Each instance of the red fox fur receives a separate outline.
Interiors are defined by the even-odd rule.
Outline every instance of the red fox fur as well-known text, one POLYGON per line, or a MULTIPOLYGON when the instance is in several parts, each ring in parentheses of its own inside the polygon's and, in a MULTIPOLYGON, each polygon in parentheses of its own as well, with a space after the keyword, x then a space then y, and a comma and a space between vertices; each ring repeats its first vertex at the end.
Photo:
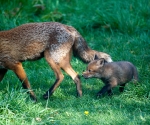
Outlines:
POLYGON ((94 55, 96 54, 99 58, 103 58, 108 62, 112 62, 111 58, 108 54, 96 51, 89 48, 84 40, 77 30, 70 26, 65 25, 55 22, 46 22, 42 23, 31 23, 22 25, 10 30, 6 31, 1 31, 0 34, 0 81, 2 80, 8 69, 13 70, 20 80, 22 82, 23 88, 31 90, 29 92, 32 99, 36 100, 36 97, 31 89, 30 84, 28 80, 25 72, 22 66, 22 62, 28 60, 36 60, 45 57, 46 60, 55 73, 56 79, 56 80, 50 89, 42 96, 46 99, 50 96, 59 85, 63 79, 64 77, 61 71, 62 68, 66 73, 68 73, 69 74, 76 84, 77 93, 80 97, 82 94, 82 92, 80 80, 77 73, 73 70, 72 66, 70 65, 71 55, 72 52, 78 55, 83 61, 88 62, 89 62, 94 59, 94 55))

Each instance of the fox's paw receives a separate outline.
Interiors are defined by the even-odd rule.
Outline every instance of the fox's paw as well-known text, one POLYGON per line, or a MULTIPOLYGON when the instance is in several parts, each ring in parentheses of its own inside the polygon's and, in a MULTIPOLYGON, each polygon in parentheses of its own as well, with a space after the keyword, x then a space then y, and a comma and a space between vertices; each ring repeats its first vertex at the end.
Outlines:
POLYGON ((46 101, 49 97, 49 95, 48 94, 44 94, 43 97, 46 101))
POLYGON ((33 101, 34 102, 36 103, 37 102, 37 98, 33 95, 30 95, 30 97, 33 101))
POLYGON ((77 93, 77 97, 82 97, 82 94, 80 93, 81 94, 77 93))
POLYGON ((103 94, 101 93, 97 93, 96 96, 96 98, 102 98, 103 96, 103 94))
POLYGON ((51 92, 47 91, 43 96, 43 97, 45 100, 49 99, 49 97, 53 94, 51 92))

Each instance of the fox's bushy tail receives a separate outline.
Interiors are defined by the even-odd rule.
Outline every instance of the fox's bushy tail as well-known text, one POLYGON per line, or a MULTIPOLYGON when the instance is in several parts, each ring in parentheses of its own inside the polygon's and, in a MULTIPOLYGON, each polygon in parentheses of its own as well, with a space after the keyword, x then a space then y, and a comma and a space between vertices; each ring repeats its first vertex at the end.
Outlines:
POLYGON ((88 46, 86 42, 82 36, 76 31, 75 34, 75 38, 73 47, 74 53, 74 54, 79 56, 82 60, 86 62, 90 62, 90 61, 94 60, 95 55, 99 56, 97 57, 100 58, 104 58, 106 62, 112 62, 112 60, 110 56, 111 55, 105 54, 107 53, 100 52, 93 50, 90 48, 88 46))

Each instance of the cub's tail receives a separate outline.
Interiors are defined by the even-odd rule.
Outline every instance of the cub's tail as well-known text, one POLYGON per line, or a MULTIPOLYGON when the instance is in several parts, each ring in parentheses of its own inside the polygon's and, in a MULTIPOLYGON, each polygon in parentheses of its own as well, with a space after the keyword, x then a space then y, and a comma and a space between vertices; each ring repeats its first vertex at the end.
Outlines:
POLYGON ((76 55, 80 58, 85 62, 89 62, 93 60, 94 60, 95 55, 97 55, 99 59, 100 58, 104 58, 106 62, 112 62, 112 60, 110 56, 111 55, 105 54, 107 53, 100 52, 93 50, 90 48, 88 46, 86 42, 82 36, 81 36, 79 32, 72 27, 68 27, 74 37, 74 41, 73 50, 74 55, 76 56, 76 55))

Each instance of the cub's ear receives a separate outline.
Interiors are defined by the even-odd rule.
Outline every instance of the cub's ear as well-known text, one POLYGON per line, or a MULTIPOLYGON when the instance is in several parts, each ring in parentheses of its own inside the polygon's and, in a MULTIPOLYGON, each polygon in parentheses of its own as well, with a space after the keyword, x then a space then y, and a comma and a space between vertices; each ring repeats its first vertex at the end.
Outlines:
POLYGON ((105 59, 104 58, 100 58, 97 62, 97 66, 98 64, 101 68, 105 63, 105 59))
POLYGON ((99 59, 97 55, 98 54, 95 54, 94 59, 95 60, 99 59))

